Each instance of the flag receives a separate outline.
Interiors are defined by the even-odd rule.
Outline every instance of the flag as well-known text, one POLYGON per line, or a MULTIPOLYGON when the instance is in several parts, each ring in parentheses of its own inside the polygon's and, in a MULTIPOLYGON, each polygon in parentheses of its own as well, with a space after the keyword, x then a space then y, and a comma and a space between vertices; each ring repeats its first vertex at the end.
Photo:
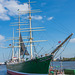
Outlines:
POLYGON ((8 45, 11 46, 11 44, 8 45))
POLYGON ((61 41, 58 41, 58 43, 61 43, 61 41))

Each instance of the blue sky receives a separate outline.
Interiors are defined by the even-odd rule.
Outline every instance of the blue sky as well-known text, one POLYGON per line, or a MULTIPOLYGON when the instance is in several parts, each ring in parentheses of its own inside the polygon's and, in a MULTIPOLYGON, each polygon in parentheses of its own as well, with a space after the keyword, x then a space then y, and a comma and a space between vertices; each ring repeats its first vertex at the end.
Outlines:
MULTIPOLYGON (((47 42, 43 43, 38 43, 41 47, 45 46, 44 47, 45 52, 49 52, 47 51, 49 50, 53 47, 55 48, 57 44, 58 46, 58 41, 62 41, 69 35, 71 34, 69 33, 75 33, 75 7, 74 9, 75 5, 75 0, 47 0, 35 0, 36 3, 31 4, 31 9, 34 10, 40 9, 43 12, 37 13, 33 13, 32 16, 32 27, 37 27, 42 26, 40 27, 45 27, 46 31, 42 32, 37 32, 39 33, 35 32, 33 33, 34 35, 35 40, 39 39, 42 40, 42 39, 45 40, 47 39, 49 41, 46 43, 47 42), (39 38, 40 37, 42 38, 39 38)), ((27 11, 28 9, 28 4, 24 2, 28 2, 28 0, 0 0, 0 46, 4 46, 5 47, 9 46, 9 45, 11 42, 12 41, 8 42, 4 41, 9 37, 13 37, 12 36, 13 27, 9 26, 13 21, 17 22, 16 18, 18 17, 18 12, 17 10, 19 9, 23 11, 27 11)), ((75 55, 75 36, 74 34, 71 40, 67 46, 65 50, 61 55, 63 57, 74 57, 75 55)), ((0 61, 4 61, 7 60, 10 53, 11 49, 4 49, 0 47, 0 61)), ((37 50, 38 53, 40 49, 41 50, 42 49, 38 47, 37 50)), ((15 27, 15 31, 16 29, 17 28, 19 27, 15 27)), ((59 53, 61 52, 63 48, 62 48, 59 53)), ((17 35, 15 32, 15 36, 17 35)), ((30 1, 35 1, 33 0, 32 0, 30 1)), ((21 20, 24 21, 24 20, 25 19, 21 20)))

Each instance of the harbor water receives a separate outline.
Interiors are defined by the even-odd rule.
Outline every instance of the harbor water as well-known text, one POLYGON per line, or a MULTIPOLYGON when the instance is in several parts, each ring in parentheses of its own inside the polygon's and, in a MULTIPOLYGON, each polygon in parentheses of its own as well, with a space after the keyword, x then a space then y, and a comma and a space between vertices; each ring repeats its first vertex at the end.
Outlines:
POLYGON ((7 70, 5 65, 0 65, 0 75, 7 75, 7 70))
MULTIPOLYGON (((75 61, 65 61, 63 62, 59 61, 61 62, 55 61, 57 62, 52 62, 51 65, 53 65, 54 69, 56 69, 60 70, 61 68, 61 63, 62 65, 62 69, 75 69, 75 61)), ((7 75, 7 70, 5 65, 0 65, 0 75, 7 75)))
POLYGON ((56 61, 54 62, 51 63, 51 64, 54 68, 55 69, 59 70, 62 69, 75 69, 75 61, 63 61, 65 62, 59 61, 60 62, 56 61))

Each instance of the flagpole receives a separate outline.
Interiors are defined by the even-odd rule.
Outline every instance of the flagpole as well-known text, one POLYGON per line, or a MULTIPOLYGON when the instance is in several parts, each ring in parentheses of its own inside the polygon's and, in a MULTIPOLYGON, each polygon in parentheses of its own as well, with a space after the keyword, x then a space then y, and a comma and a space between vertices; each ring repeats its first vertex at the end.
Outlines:
POLYGON ((12 60, 13 62, 14 52, 14 27, 13 30, 13 40, 12 51, 12 60))

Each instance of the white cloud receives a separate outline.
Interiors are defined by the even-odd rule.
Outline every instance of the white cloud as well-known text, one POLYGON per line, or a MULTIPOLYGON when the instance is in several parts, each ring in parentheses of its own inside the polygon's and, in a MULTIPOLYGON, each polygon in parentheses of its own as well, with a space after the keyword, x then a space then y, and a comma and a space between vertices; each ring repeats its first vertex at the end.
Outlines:
POLYGON ((0 46, 1 48, 4 44, 5 37, 2 35, 0 35, 0 46))
POLYGON ((8 10, 9 12, 10 10, 9 15, 13 16, 11 15, 17 15, 18 12, 17 11, 19 8, 21 12, 22 11, 27 11, 28 9, 28 4, 27 3, 23 4, 18 4, 18 2, 16 1, 7 1, 5 5, 5 6, 8 10))
POLYGON ((31 15, 32 19, 38 20, 42 20, 42 16, 38 15, 34 15, 36 16, 32 16, 31 15))
POLYGON ((71 43, 75 43, 75 38, 74 38, 70 40, 71 43))
MULTIPOLYGON (((32 19, 37 20, 42 20, 43 18, 43 17, 39 15, 38 15, 31 16, 32 19)), ((22 18, 24 19, 22 20, 27 19, 29 18, 29 16, 27 16, 22 18)))
POLYGON ((7 16, 9 15, 6 15, 7 11, 3 6, 4 5, 0 4, 0 19, 5 20, 9 20, 11 19, 7 16))
POLYGON ((0 19, 3 20, 10 20, 10 17, 5 14, 1 14, 3 15, 0 15, 0 19))
POLYGON ((46 3, 41 3, 41 7, 42 6, 46 5, 46 3))
POLYGON ((3 13, 1 14, 6 13, 7 10, 4 8, 2 4, 0 4, 0 13, 3 13))
POLYGON ((4 40, 6 38, 4 36, 0 35, 0 41, 4 40))
POLYGON ((52 20, 53 18, 54 17, 49 17, 48 20, 52 20))
POLYGON ((4 0, 0 0, 0 2, 4 2, 4 0))
POLYGON ((41 22, 44 23, 44 21, 41 22))
POLYGON ((3 20, 10 20, 10 16, 13 16, 18 15, 18 11, 16 10, 20 9, 20 11, 27 11, 28 9, 28 4, 27 3, 23 4, 20 4, 20 2, 16 0, 0 0, 0 19, 3 20))
POLYGON ((46 18, 46 16, 43 17, 46 18))

